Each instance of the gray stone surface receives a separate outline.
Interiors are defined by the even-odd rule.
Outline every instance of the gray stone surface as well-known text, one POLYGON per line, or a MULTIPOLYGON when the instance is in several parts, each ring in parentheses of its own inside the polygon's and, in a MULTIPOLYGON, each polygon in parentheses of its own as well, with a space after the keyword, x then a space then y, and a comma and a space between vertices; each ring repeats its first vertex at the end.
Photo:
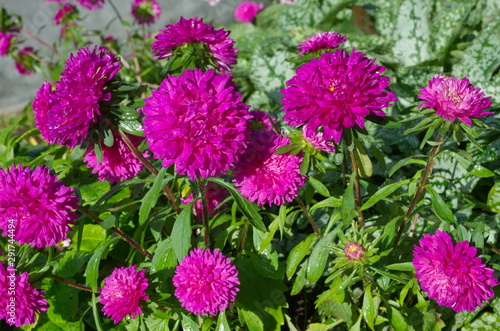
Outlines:
MULTIPOLYGON (((43 73, 35 73, 29 76, 21 76, 15 68, 13 59, 8 56, 0 59, 0 114, 20 112, 24 106, 28 104, 44 80, 43 73)), ((162 7, 162 16, 155 24, 148 28, 152 31, 162 28, 166 24, 174 24, 181 16, 188 18, 197 16, 203 17, 206 22, 219 22, 225 24, 232 22, 234 9, 243 0, 224 0, 216 6, 211 6, 206 2, 202 0, 159 0, 162 7)), ((4 6, 8 12, 15 13, 22 15, 25 29, 51 44, 59 37, 59 26, 55 26, 51 21, 58 7, 56 3, 43 0, 0 0, 0 6, 4 6)), ((106 31, 106 26, 116 16, 107 0, 105 6, 100 10, 93 12, 79 6, 80 12, 86 16, 82 24, 92 29, 99 29, 104 32, 120 37, 125 36, 119 21, 115 20, 106 31)), ((113 2, 125 20, 132 22, 130 11, 132 0, 113 0, 113 2)), ((50 55, 49 51, 36 41, 24 35, 26 39, 26 44, 38 49, 44 55, 50 55)), ((69 0, 70 3, 76 3, 76 0, 69 0)))

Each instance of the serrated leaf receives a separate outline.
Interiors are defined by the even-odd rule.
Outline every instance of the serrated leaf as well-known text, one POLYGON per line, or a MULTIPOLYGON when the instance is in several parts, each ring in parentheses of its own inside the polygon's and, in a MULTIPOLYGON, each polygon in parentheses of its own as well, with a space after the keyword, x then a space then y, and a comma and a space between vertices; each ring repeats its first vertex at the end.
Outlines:
POLYGON ((181 212, 175 221, 173 227, 171 236, 172 240, 172 246, 176 257, 179 262, 183 260, 185 255, 188 253, 190 246, 190 240, 192 231, 191 228, 191 203, 181 211, 181 212))
POLYGON ((412 180, 408 179, 402 181, 390 184, 381 188, 366 201, 360 209, 362 211, 367 209, 371 207, 381 200, 385 198, 395 191, 403 186, 410 184, 408 183, 412 180))
POLYGON ((141 204, 139 211, 139 224, 142 225, 146 221, 149 216, 152 209, 156 204, 161 192, 163 179, 165 175, 167 169, 162 167, 156 177, 152 186, 142 199, 141 204))

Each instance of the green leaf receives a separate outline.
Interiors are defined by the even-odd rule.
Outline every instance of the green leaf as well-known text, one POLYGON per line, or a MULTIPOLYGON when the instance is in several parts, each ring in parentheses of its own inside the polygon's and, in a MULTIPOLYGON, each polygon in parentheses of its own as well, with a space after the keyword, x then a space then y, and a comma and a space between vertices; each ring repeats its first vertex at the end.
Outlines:
POLYGON ((158 273, 163 272, 166 277, 167 272, 165 272, 168 269, 174 270, 172 269, 177 265, 177 261, 176 256, 174 250, 172 246, 172 236, 166 239, 165 239, 159 243, 155 250, 153 255, 153 259, 151 265, 151 273, 158 273))
POLYGON ((372 176, 373 174, 373 166, 371 161, 364 148, 360 142, 359 143, 358 139, 354 139, 355 147, 356 147, 354 151, 355 158, 358 164, 358 168, 360 177, 363 178, 368 178, 372 176))
POLYGON ((301 175, 306 175, 309 171, 309 169, 311 158, 310 154, 306 153, 305 153, 300 167, 300 171, 301 175))
POLYGON ((101 244, 99 248, 92 256, 89 261, 85 272, 86 282, 92 289, 93 293, 97 292, 98 288, 98 283, 99 267, 102 256, 108 247, 113 243, 119 239, 119 237, 115 237, 101 244))
POLYGON ((186 331, 200 331, 200 327, 199 326, 196 322, 186 315, 182 313, 182 322, 181 322, 183 330, 186 331))
POLYGON ((307 279, 310 284, 316 283, 322 275, 326 266, 330 250, 329 251, 329 247, 336 236, 340 228, 340 224, 334 231, 332 231, 319 240, 319 241, 314 247, 308 260, 307 271, 307 279))
POLYGON ((80 186, 79 189, 84 205, 94 205, 105 193, 109 191, 111 185, 107 182, 96 181, 90 184, 80 186))
POLYGON ((343 223, 344 225, 348 225, 357 215, 354 193, 354 180, 351 178, 342 198, 341 214, 343 223))
POLYGON ((123 121, 125 120, 119 121, 118 126, 121 130, 127 133, 138 136, 144 136, 144 134, 142 124, 135 120, 130 121, 130 120, 125 121, 123 121))
POLYGON ((174 223, 171 236, 172 240, 172 246, 176 257, 179 262, 183 260, 185 255, 188 253, 190 246, 190 240, 192 231, 191 228, 191 203, 181 211, 181 212, 174 223))
POLYGON ((285 145, 278 148, 274 151, 274 154, 284 154, 289 152, 298 146, 295 145, 293 144, 290 145, 285 145))
POLYGON ((369 283, 366 287, 364 292, 363 299, 362 311, 363 315, 364 318, 371 330, 375 330, 374 324, 377 313, 373 298, 371 291, 371 283, 369 283))
POLYGON ((410 164, 419 164, 424 166, 426 165, 426 161, 418 159, 414 159, 413 157, 408 157, 397 162, 389 171, 388 176, 390 177, 398 170, 402 167, 407 165, 410 164))
POLYGON ((426 192, 430 192, 432 205, 438 217, 447 222, 453 224, 458 224, 455 218, 453 213, 446 203, 434 189, 429 185, 425 185, 426 192))
POLYGON ((318 239, 317 238, 316 234, 312 234, 295 246, 290 252, 287 259, 286 268, 286 274, 288 279, 290 280, 297 268, 304 258, 306 256, 310 253, 309 249, 314 240, 318 239))
POLYGON ((167 169, 162 167, 155 179, 153 184, 151 188, 145 195, 142 199, 141 204, 139 211, 139 224, 142 225, 146 221, 150 214, 151 210, 156 204, 161 192, 163 179, 165 175, 167 169))
POLYGON ((486 205, 490 211, 496 213, 500 213, 500 183, 495 183, 488 193, 487 201, 486 205))
MULTIPOLYGON (((81 235, 80 251, 89 252, 94 252, 96 248, 102 244, 107 241, 106 230, 99 225, 95 224, 85 224, 83 228, 82 237, 81 235)), ((79 241, 77 236, 75 236, 75 244, 78 245, 79 241)))
POLYGON ((240 194, 235 190, 234 186, 230 184, 219 178, 211 177, 206 180, 214 182, 227 189, 237 204, 240 210, 254 227, 263 232, 267 232, 267 229, 263 222, 261 217, 255 204, 249 203, 246 199, 242 198, 240 194))
POLYGON ((422 63, 431 59, 430 48, 431 37, 429 20, 433 9, 434 1, 430 0, 403 0, 399 8, 399 12, 397 18, 396 26, 393 32, 393 38, 394 42, 393 51, 394 55, 402 62, 404 66, 413 66, 422 63))
POLYGON ((390 324, 394 330, 409 331, 414 329, 407 323, 407 322, 405 318, 398 309, 395 308, 387 304, 387 310, 390 324))
POLYGON ((385 198, 395 191, 403 186, 408 185, 410 181, 412 180, 409 179, 390 184, 380 189, 367 200, 360 209, 362 211, 367 209, 371 207, 381 200, 385 198))
POLYGON ((225 312, 220 312, 218 315, 216 329, 215 327, 215 331, 226 331, 231 330, 229 325, 227 319, 225 312))
POLYGON ((311 176, 307 178, 309 182, 318 193, 327 198, 331 196, 328 190, 325 185, 318 180, 311 176))
POLYGON ((392 270, 405 271, 414 271, 415 269, 412 263, 413 262, 405 262, 403 263, 399 263, 391 264, 386 266, 386 269, 392 270))
POLYGON ((334 197, 330 197, 330 198, 325 199, 315 204, 310 208, 310 212, 311 212, 316 209, 320 208, 324 208, 328 207, 333 208, 338 208, 342 206, 342 199, 334 197))

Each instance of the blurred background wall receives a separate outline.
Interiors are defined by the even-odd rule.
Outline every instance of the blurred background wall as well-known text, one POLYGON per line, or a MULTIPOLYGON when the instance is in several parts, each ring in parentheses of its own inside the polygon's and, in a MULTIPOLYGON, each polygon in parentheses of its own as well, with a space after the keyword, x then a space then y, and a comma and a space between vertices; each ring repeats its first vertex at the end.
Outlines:
MULTIPOLYGON (((233 21, 235 7, 244 0, 223 0, 215 6, 211 6, 203 0, 159 0, 162 7, 162 15, 158 21, 146 29, 153 31, 160 29, 166 24, 172 24, 177 22, 181 16, 188 18, 197 16, 203 17, 205 22, 228 24, 233 21)), ((27 76, 20 75, 14 67, 14 61, 9 55, 0 59, 0 114, 6 114, 19 112, 28 104, 44 80, 42 74, 37 73, 27 76)), ((4 6, 9 13, 15 13, 22 16, 24 28, 33 34, 38 36, 50 45, 59 37, 60 26, 55 26, 52 20, 58 7, 57 3, 43 0, 0 0, 0 7, 4 6)), ((100 29, 104 34, 108 34, 123 38, 125 34, 120 23, 116 19, 107 27, 110 21, 116 16, 107 0, 102 9, 92 12, 78 5, 79 12, 86 17, 81 25, 94 29, 100 29)), ((120 13, 124 20, 132 22, 130 11, 132 0, 113 0, 113 3, 120 13)), ((42 53, 47 55, 49 51, 36 41, 23 34, 26 39, 25 45, 31 46, 42 53)))

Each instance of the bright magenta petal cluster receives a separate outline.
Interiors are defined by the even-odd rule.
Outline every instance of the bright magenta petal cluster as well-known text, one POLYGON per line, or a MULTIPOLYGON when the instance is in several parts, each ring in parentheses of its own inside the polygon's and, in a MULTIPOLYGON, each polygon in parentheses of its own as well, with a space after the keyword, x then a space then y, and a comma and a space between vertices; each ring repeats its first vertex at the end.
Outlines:
POLYGON ((227 36, 230 32, 223 29, 215 30, 213 26, 204 23, 202 18, 185 19, 181 17, 178 23, 165 26, 167 30, 162 30, 156 37, 157 40, 152 44, 152 50, 158 61, 159 60, 171 57, 175 48, 187 44, 201 43, 205 45, 211 53, 213 61, 218 65, 217 69, 222 72, 231 72, 230 66, 236 63, 237 49, 234 47, 235 41, 227 36))
POLYGON ((237 21, 244 23, 251 23, 253 19, 255 19, 256 15, 264 8, 264 3, 259 3, 251 1, 244 1, 238 5, 235 9, 234 14, 237 21))
POLYGON ((173 283, 176 288, 175 295, 186 310, 198 315, 205 315, 208 313, 213 316, 225 310, 231 302, 236 300, 236 294, 239 290, 237 287, 240 283, 238 279, 238 272, 235 266, 231 264, 231 259, 226 257, 216 249, 215 250, 196 248, 190 252, 176 268, 173 283))
POLYGON ((151 151, 156 159, 163 159, 162 167, 167 167, 175 163, 177 173, 186 174, 194 181, 200 175, 203 179, 212 176, 218 176, 233 166, 246 147, 246 140, 249 133, 247 120, 251 117, 248 112, 249 107, 241 102, 241 95, 237 93, 229 75, 223 74, 217 74, 211 69, 204 73, 201 69, 185 70, 181 76, 167 76, 161 84, 159 90, 152 91, 152 97, 146 99, 143 110, 145 115, 144 123, 144 132, 151 151))
MULTIPOLYGON (((83 161, 87 163, 87 167, 92 169, 93 174, 98 174, 98 179, 101 181, 108 181, 111 183, 117 183, 121 180, 128 180, 136 176, 142 169, 143 165, 131 151, 123 141, 123 140, 115 136, 113 146, 109 147, 101 143, 102 157, 101 163, 99 163, 96 155, 91 145, 86 152, 83 161)), ((142 139, 136 136, 129 136, 129 138, 134 145, 138 146, 142 139)), ((142 153, 144 157, 148 157, 149 153, 147 151, 142 153)))
POLYGON ((241 157, 235 172, 233 182, 243 197, 247 198, 251 202, 255 201, 259 205, 282 205, 293 200, 298 194, 298 190, 303 186, 306 176, 300 174, 301 157, 288 154, 273 154, 280 147, 291 143, 289 139, 274 132, 263 129, 253 131, 248 148, 241 157))
POLYGON ((132 4, 131 14, 136 20, 140 24, 150 24, 154 23, 156 19, 158 19, 161 15, 161 7, 157 0, 135 0, 132 4))
POLYGON ((26 76, 31 75, 33 72, 33 63, 34 59, 30 55, 35 53, 34 48, 30 46, 26 46, 19 50, 17 54, 17 58, 15 62, 15 67, 20 74, 26 76))
POLYGON ((48 127, 47 120, 47 115, 50 108, 50 101, 52 94, 52 84, 46 81, 45 81, 37 92, 32 103, 32 107, 34 111, 34 121, 36 126, 45 140, 48 141, 52 141, 52 138, 50 136, 50 131, 48 127))
MULTIPOLYGON (((79 50, 77 54, 70 57, 66 63, 65 69, 61 74, 61 80, 56 83, 56 88, 49 99, 50 108, 47 113, 47 126, 49 142, 64 145, 70 148, 82 143, 86 139, 91 125, 98 122, 101 111, 99 102, 111 100, 111 93, 106 91, 106 85, 120 69, 121 65, 116 56, 109 52, 103 47, 95 46, 93 50, 88 46, 79 50)), ((46 129, 39 128, 41 132, 46 129)))
POLYGON ((94 11, 97 9, 103 8, 102 7, 104 3, 104 0, 77 0, 82 6, 90 10, 94 11))
POLYGON ((75 6, 74 6, 70 4, 65 4, 57 11, 53 19, 54 24, 58 25, 61 24, 68 24, 70 20, 73 15, 78 13, 78 11, 75 6))
POLYGON ((11 41, 14 36, 13 34, 8 33, 1 31, 0 32, 0 56, 5 56, 8 52, 10 48, 11 44, 11 41))
POLYGON ((303 44, 300 44, 297 48, 301 50, 301 51, 298 55, 317 51, 322 50, 333 49, 339 46, 347 41, 347 37, 341 34, 331 31, 326 32, 321 32, 316 34, 309 38, 306 38, 303 44))
POLYGON ((465 310, 473 312, 485 302, 494 297, 492 287, 498 285, 499 281, 493 277, 493 270, 486 267, 481 258, 476 256, 477 252, 476 248, 470 247, 468 241, 463 241, 454 245, 449 234, 438 230, 434 236, 426 234, 419 242, 420 247, 415 244, 413 264, 416 270, 416 277, 419 281, 421 288, 429 294, 429 299, 435 299, 439 305, 451 308, 457 312, 465 310))
POLYGON ((28 271, 19 275, 15 275, 15 269, 10 267, 7 268, 0 262, 0 319, 5 319, 8 324, 12 326, 20 327, 31 324, 35 324, 38 315, 42 312, 47 312, 49 305, 46 300, 42 295, 45 291, 34 289, 28 281, 28 271))
POLYGON ((101 289, 100 297, 100 301, 104 306, 102 310, 105 316, 110 317, 116 325, 129 314, 134 320, 137 314, 142 314, 142 310, 140 306, 141 301, 150 299, 146 294, 146 290, 149 284, 147 279, 144 274, 146 270, 137 271, 135 265, 128 267, 115 268, 111 275, 104 279, 104 284, 101 289))
POLYGON ((457 119, 469 125, 473 124, 470 118, 476 118, 491 114, 494 112, 483 112, 491 106, 492 102, 490 101, 491 97, 485 97, 484 92, 480 92, 480 88, 475 88, 467 78, 458 79, 454 77, 450 77, 440 74, 436 74, 429 82, 428 86, 420 90, 419 98, 426 101, 418 107, 427 107, 436 110, 436 114, 453 122, 457 119))
POLYGON ((324 53, 319 59, 314 59, 296 70, 296 75, 286 83, 286 87, 280 91, 284 94, 283 101, 285 114, 283 118, 291 126, 307 125, 307 135, 321 127, 325 141, 332 138, 338 143, 341 139, 343 130, 355 126, 364 128, 364 118, 370 114, 386 116, 382 109, 389 106, 390 102, 396 101, 395 93, 386 90, 390 82, 390 78, 380 75, 386 68, 377 65, 363 54, 354 50, 349 54, 345 50, 337 49, 334 53, 324 53))
POLYGON ((305 125, 302 130, 304 139, 313 147, 317 150, 321 150, 326 152, 331 153, 335 151, 335 147, 331 140, 326 140, 323 136, 323 132, 315 131, 310 131, 308 137, 307 132, 307 128, 305 125))
POLYGON ((12 165, 12 168, 0 169, 0 227, 3 231, 2 235, 7 236, 14 231, 14 239, 21 244, 29 244, 33 247, 46 247, 55 245, 67 237, 67 232, 71 230, 70 224, 75 224, 78 215, 72 211, 78 208, 78 199, 74 194, 74 189, 64 186, 63 182, 58 180, 57 175, 50 175, 50 169, 44 166, 40 166, 31 171, 29 167, 18 166, 12 165))
POLYGON ((363 259, 365 255, 365 251, 363 247, 358 244, 354 242, 349 242, 344 248, 344 252, 346 256, 349 261, 359 261, 363 259))

